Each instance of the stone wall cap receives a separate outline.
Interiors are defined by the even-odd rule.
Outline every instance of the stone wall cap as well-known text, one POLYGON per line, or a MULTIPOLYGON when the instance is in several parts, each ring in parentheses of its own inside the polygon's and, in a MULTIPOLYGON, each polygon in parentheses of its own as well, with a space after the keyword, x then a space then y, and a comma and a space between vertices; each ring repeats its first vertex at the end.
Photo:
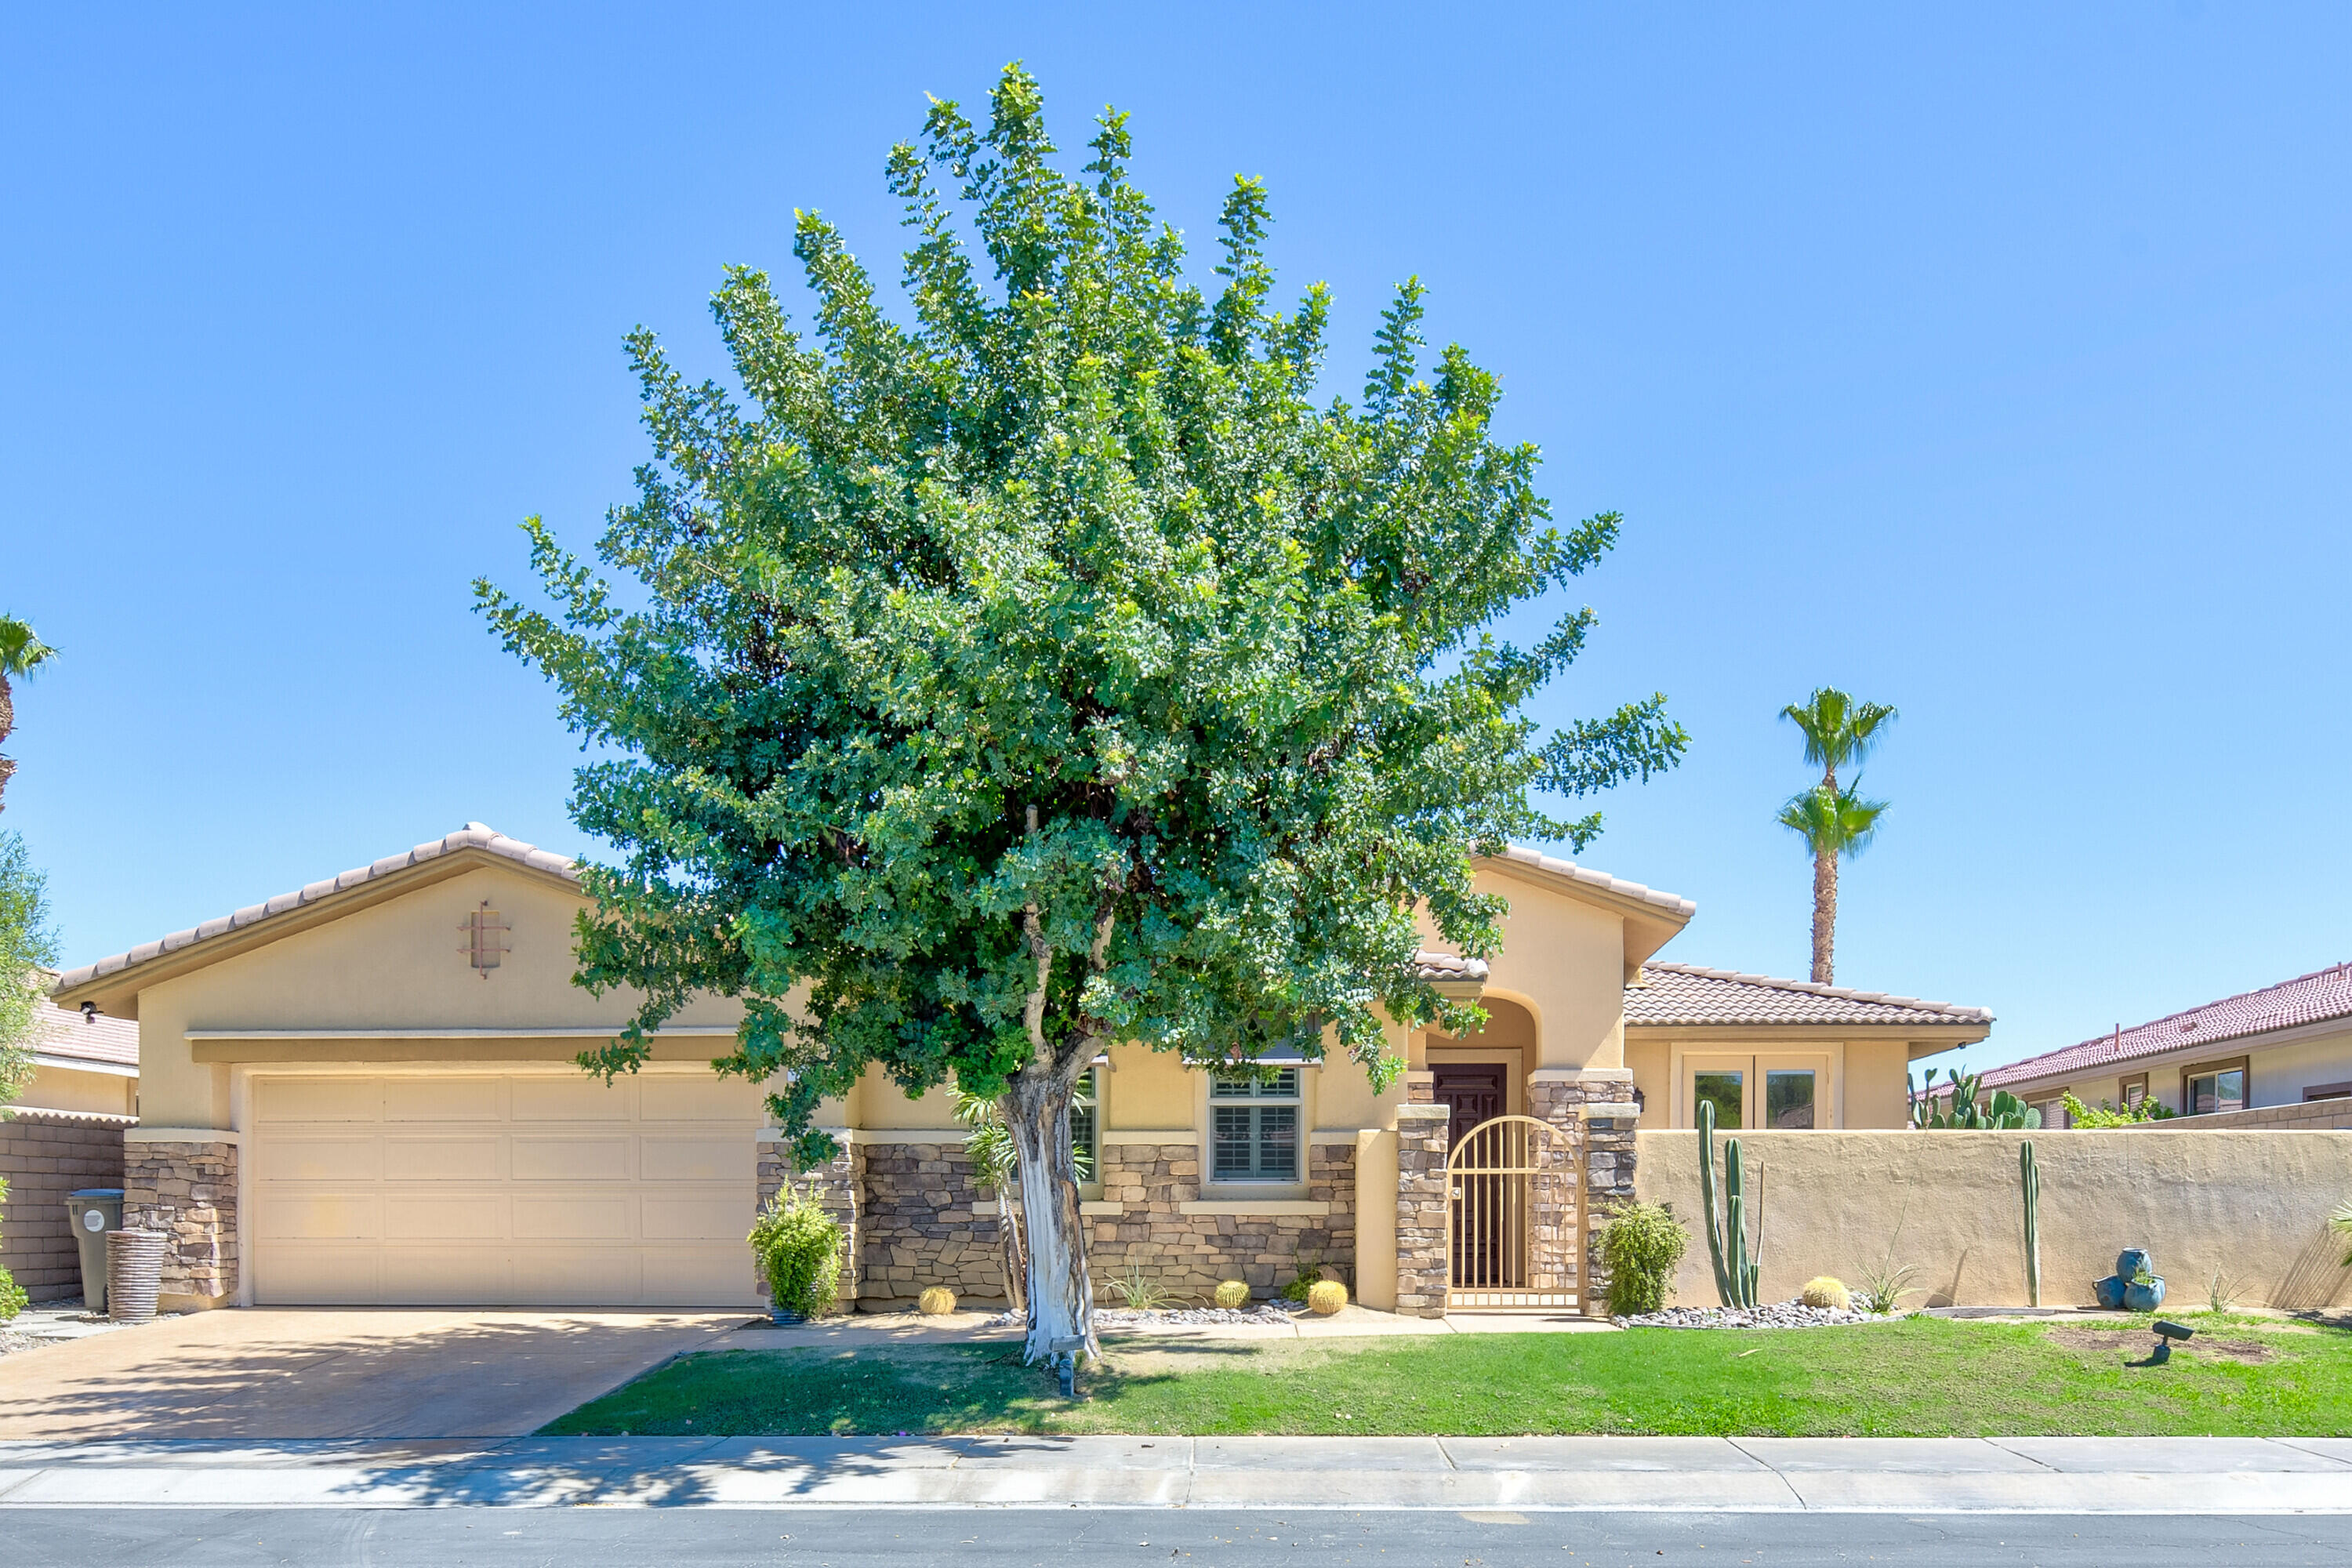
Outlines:
POLYGON ((242 1132, 231 1129, 136 1126, 125 1131, 125 1142, 146 1142, 205 1144, 208 1143, 242 1144, 242 1132))

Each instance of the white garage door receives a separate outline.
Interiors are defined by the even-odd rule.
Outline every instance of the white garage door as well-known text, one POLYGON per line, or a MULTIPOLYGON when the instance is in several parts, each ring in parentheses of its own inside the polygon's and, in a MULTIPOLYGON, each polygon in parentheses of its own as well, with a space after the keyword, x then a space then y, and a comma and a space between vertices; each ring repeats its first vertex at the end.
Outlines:
POLYGON ((637 1306, 742 1305, 759 1300, 745 1238, 756 1208, 755 1134, 762 1121, 758 1090, 707 1073, 635 1076, 608 1087, 580 1073, 257 1077, 246 1148, 249 1258, 257 1303, 637 1306))

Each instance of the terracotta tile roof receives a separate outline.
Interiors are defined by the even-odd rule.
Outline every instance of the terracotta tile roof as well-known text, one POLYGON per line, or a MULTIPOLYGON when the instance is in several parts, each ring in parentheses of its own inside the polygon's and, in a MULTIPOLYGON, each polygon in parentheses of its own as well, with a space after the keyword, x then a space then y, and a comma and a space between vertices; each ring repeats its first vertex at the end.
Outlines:
POLYGON ((100 1015, 86 1019, 79 1011, 67 1010, 44 999, 37 1007, 29 1046, 37 1055, 112 1066, 136 1068, 139 1064, 138 1026, 134 1021, 100 1015))
POLYGON ((576 876, 573 860, 505 836, 478 822, 469 822, 459 831, 271 899, 63 973, 56 989, 69 988, 233 931, 240 931, 369 881, 446 855, 476 848, 563 877, 576 876))
POLYGON ((1484 980, 1488 976, 1489 967, 1486 961, 1426 950, 1416 952, 1414 959, 1418 979, 1432 982, 1472 980, 1484 980))
POLYGON ((1618 878, 1547 855, 1528 847, 1510 846, 1496 859, 1514 861, 1657 907, 1686 921, 1696 910, 1696 901, 1618 878))
POLYGON ((2352 1017, 2352 963, 2341 963, 2262 989, 2238 994, 1985 1071, 1980 1079, 1987 1088, 2095 1069, 2105 1066, 2301 1026, 2352 1017))
POLYGON ((1642 979, 1624 990, 1624 1021, 1630 1026, 1702 1026, 1738 1024, 1940 1025, 1990 1024, 1994 1016, 1986 1009, 1654 960, 1643 966, 1642 979))

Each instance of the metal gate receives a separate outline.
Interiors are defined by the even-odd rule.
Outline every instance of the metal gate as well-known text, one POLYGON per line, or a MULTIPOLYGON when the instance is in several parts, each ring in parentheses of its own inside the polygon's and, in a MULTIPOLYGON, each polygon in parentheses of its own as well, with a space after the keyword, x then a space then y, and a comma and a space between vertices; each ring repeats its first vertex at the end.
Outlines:
POLYGON ((1449 1309, 1488 1310, 1556 1310, 1578 1305, 1577 1274, 1582 1250, 1580 1164, 1570 1142, 1549 1123, 1520 1114, 1485 1121, 1464 1134, 1448 1156, 1449 1309))

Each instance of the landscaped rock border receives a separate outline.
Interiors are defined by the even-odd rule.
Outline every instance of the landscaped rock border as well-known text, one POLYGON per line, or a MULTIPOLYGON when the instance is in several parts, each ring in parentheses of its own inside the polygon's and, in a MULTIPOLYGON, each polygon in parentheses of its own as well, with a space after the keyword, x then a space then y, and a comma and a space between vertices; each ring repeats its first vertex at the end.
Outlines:
POLYGON ((1651 1313, 1614 1317, 1610 1321, 1619 1328, 1643 1327, 1741 1330, 1820 1327, 1888 1321, 1902 1314, 1882 1316, 1858 1311, 1809 1307, 1794 1298, 1785 1302, 1760 1304, 1753 1309, 1727 1309, 1720 1307, 1671 1307, 1651 1313))

